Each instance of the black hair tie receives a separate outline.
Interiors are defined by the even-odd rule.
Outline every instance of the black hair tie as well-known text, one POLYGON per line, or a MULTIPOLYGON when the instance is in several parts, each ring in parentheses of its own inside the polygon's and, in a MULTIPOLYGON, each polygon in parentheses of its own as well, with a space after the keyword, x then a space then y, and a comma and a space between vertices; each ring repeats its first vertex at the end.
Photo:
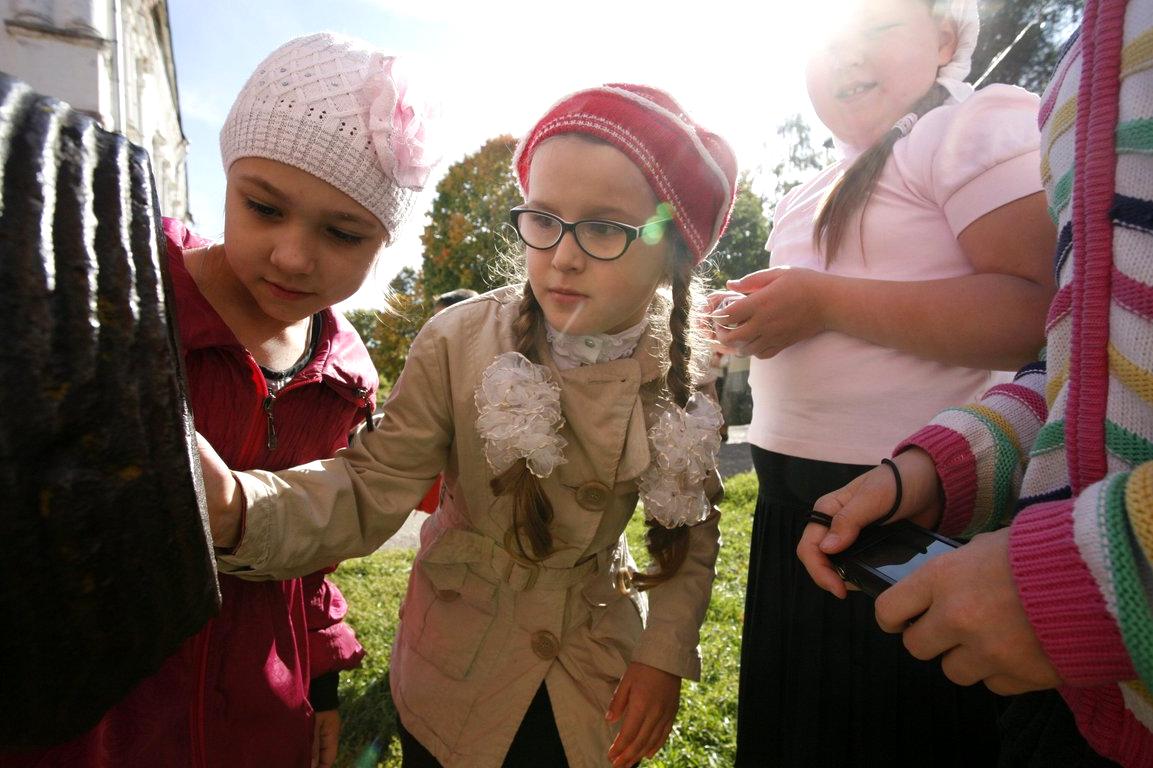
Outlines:
POLYGON ((900 472, 895 462, 888 458, 881 459, 882 464, 889 467, 893 474, 896 486, 896 492, 895 499, 891 507, 885 515, 872 524, 879 525, 885 523, 893 517, 899 508, 902 501, 903 493, 903 485, 900 472))

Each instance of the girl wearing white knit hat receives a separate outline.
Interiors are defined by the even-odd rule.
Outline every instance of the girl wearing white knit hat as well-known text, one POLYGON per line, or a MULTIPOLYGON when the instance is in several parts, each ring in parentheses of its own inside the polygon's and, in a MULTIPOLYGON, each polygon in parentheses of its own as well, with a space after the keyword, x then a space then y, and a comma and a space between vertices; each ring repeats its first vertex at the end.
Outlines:
MULTIPOLYGON (((165 221, 176 315, 196 427, 235 469, 278 469, 329 456, 347 444, 349 432, 372 418, 377 374, 357 331, 330 307, 353 294, 365 281, 382 248, 392 241, 430 173, 423 110, 400 71, 400 62, 362 43, 328 34, 315 34, 287 42, 263 61, 241 90, 222 129, 220 143, 227 180, 224 242, 212 244, 189 233, 179 221, 165 221)), ((84 736, 45 754, 0 758, 7 765, 59 765, 87 768, 139 768, 165 766, 314 768, 333 764, 339 736, 336 673, 358 664, 364 652, 343 620, 346 602, 321 571, 300 578, 248 582, 220 573, 221 611, 84 736)))
POLYGON ((760 485, 753 532, 743 638, 737 757, 738 766, 885 765, 974 766, 996 764, 998 702, 986 690, 956 688, 935 665, 916 660, 874 621, 872 599, 837 582, 834 597, 814 584, 795 555, 816 500, 887 458, 898 442, 938 411, 976 398, 1033 356, 1042 343, 1045 310, 1052 294, 1051 259, 1054 233, 1040 189, 1036 97, 1018 88, 996 84, 976 92, 965 82, 978 31, 976 0, 846 0, 830 4, 828 35, 807 62, 807 86, 816 113, 833 134, 843 158, 781 199, 775 212, 768 267, 728 286, 747 296, 727 304, 718 337, 731 349, 754 357, 749 375, 755 403, 748 435, 760 485))
MULTIPOLYGON (((404 75, 402 62, 357 40, 321 33, 293 39, 270 54, 256 69, 239 94, 220 133, 220 147, 227 178, 225 235, 223 243, 184 250, 184 261, 195 286, 248 352, 242 364, 216 369, 218 386, 236 382, 257 363, 262 376, 228 396, 247 405, 211 411, 196 426, 236 469, 277 469, 328 456, 345 445, 351 429, 370 421, 375 404, 376 372, 358 335, 332 307, 361 288, 383 248, 393 241, 429 176, 433 162, 426 141, 428 112, 404 75), (236 409, 251 416, 248 432, 223 423, 236 409)), ((335 757, 339 733, 335 672, 358 664, 363 651, 340 620, 345 610, 339 591, 319 574, 286 581, 251 582, 220 574, 224 604, 215 632, 223 644, 204 638, 206 671, 221 670, 201 717, 218 720, 202 746, 208 766, 329 766, 335 757), (255 603, 273 605, 257 616, 243 615, 255 603), (224 710, 213 707, 222 697, 227 704, 224 710)))

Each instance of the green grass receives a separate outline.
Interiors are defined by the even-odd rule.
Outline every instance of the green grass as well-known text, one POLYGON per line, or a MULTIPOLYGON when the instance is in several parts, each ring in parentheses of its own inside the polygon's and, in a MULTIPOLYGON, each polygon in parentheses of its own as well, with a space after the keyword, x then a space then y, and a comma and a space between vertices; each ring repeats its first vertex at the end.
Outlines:
MULTIPOLYGON (((703 674, 700 682, 683 685, 681 711, 666 747, 644 766, 671 768, 731 766, 734 758, 740 638, 749 545, 757 485, 752 472, 726 479, 726 499, 722 506, 722 544, 712 599, 702 634, 703 674)), ((412 551, 384 551, 359 560, 344 563, 334 577, 351 606, 347 617, 368 653, 361 669, 341 674, 343 732, 338 768, 400 768, 400 750, 396 732, 396 715, 389 692, 388 667, 400 599, 404 593, 413 557, 412 551)), ((627 530, 633 553, 643 553, 643 522, 637 514, 627 530)))

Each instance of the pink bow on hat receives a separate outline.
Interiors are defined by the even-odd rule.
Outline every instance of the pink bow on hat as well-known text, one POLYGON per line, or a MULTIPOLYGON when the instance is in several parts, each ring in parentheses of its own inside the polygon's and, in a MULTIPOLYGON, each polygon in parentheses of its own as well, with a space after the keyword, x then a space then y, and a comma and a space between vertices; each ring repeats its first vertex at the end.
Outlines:
POLYGON ((415 92, 396 58, 380 56, 379 66, 374 66, 368 82, 369 92, 374 94, 369 110, 368 121, 377 155, 386 171, 400 186, 411 189, 422 189, 438 159, 427 136, 430 119, 435 117, 435 109, 415 92))

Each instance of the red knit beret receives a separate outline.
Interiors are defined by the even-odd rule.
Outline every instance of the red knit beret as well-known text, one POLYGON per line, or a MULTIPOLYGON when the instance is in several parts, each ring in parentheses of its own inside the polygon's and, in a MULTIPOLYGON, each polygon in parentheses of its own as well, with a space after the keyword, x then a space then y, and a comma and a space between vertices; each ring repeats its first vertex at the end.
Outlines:
POLYGON ((626 154, 643 172, 658 199, 670 205, 685 242, 698 263, 712 251, 727 225, 736 190, 737 168, 734 153, 725 140, 692 121, 670 95, 656 88, 627 84, 611 84, 572 93, 555 104, 519 143, 512 161, 523 192, 528 193, 529 169, 534 151, 549 137, 571 133, 587 134, 605 141, 626 154))

